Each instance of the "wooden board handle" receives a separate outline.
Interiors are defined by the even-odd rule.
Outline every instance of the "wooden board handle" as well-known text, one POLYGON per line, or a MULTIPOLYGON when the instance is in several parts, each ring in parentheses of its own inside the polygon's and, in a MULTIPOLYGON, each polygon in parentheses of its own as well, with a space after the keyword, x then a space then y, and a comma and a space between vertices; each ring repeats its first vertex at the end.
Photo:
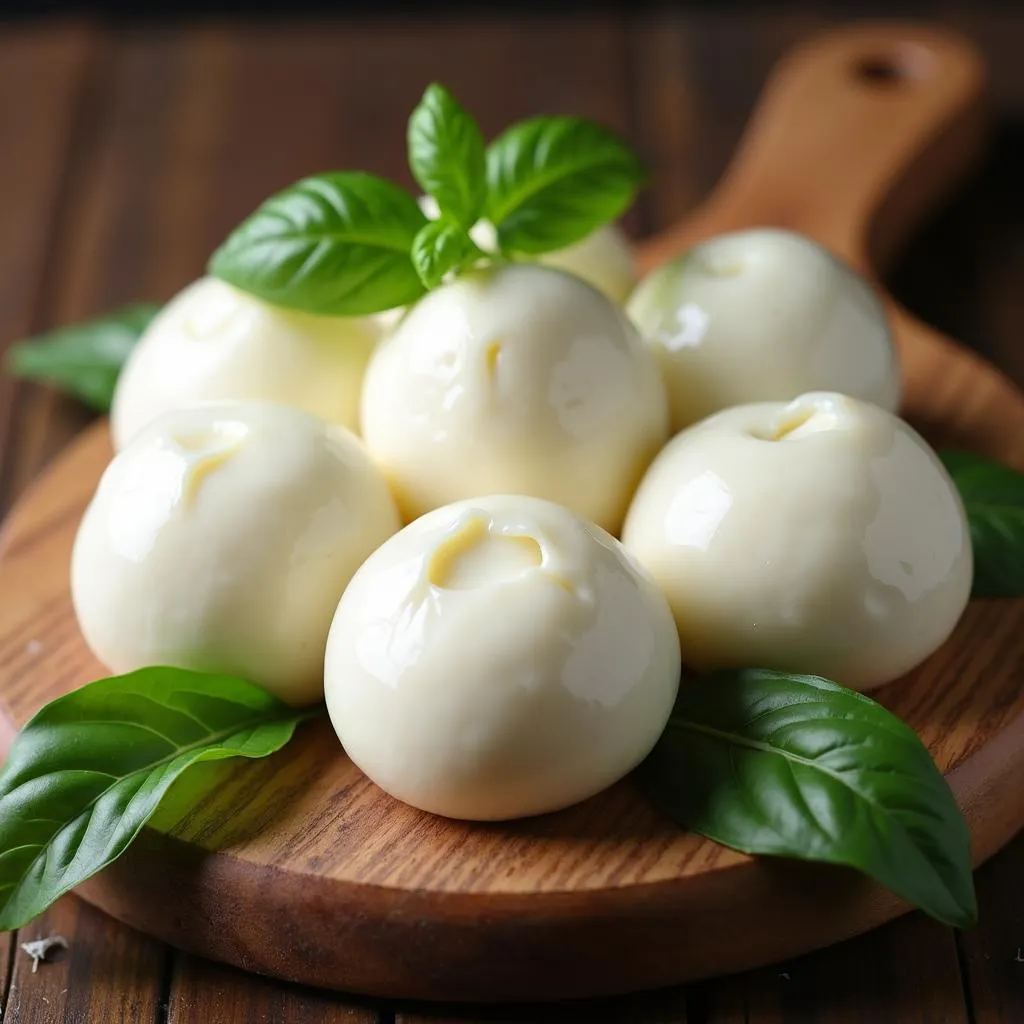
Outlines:
POLYGON ((640 253, 645 269, 676 256, 706 235, 757 225, 783 226, 809 234, 861 269, 873 269, 886 259, 921 215, 978 154, 983 131, 984 66, 975 47, 962 37, 934 26, 865 21, 819 34, 791 51, 776 65, 729 169, 705 204, 682 224, 647 242, 640 253))

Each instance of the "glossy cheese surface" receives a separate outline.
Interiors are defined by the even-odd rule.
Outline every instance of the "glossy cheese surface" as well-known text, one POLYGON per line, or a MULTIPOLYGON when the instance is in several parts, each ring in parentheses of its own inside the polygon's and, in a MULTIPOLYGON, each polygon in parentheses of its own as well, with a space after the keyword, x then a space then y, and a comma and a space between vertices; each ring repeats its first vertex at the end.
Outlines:
POLYGON ((680 258, 657 269, 639 284, 626 308, 660 362, 669 392, 673 429, 678 430, 731 405, 767 400, 790 400, 807 391, 831 390, 871 401, 893 412, 898 406, 900 385, 899 369, 883 307, 869 284, 813 241, 793 232, 765 228, 726 234, 702 243, 680 258))
POLYGON ((973 556, 964 511, 953 483, 932 450, 907 424, 876 406, 834 394, 807 394, 790 403, 760 403, 726 410, 678 434, 654 461, 635 497, 623 531, 623 542, 653 577, 671 604, 680 631, 684 661, 699 669, 752 666, 821 674, 851 688, 866 689, 888 682, 915 667, 949 636, 969 599, 973 556))
POLYGON ((371 453, 388 476, 406 520, 453 501, 489 493, 522 493, 559 502, 613 532, 619 528, 634 487, 667 435, 667 402, 657 364, 624 314, 595 289, 564 273, 534 264, 518 264, 467 274, 422 298, 375 351, 366 375, 362 399, 362 432, 371 453))
POLYGON ((95 655, 116 674, 156 664, 241 675, 296 705, 319 700, 322 694, 322 660, 329 624, 341 593, 361 562, 399 527, 397 513, 384 481, 353 434, 286 407, 240 402, 199 407, 168 414, 144 429, 109 465, 79 527, 72 558, 72 595, 81 630, 95 655))
POLYGON ((206 400, 259 400, 294 406, 320 418, 356 430, 363 373, 380 331, 371 318, 320 317, 272 306, 214 278, 202 278, 185 289, 159 313, 139 341, 119 378, 111 414, 115 448, 122 449, 141 428, 163 413, 206 400))
POLYGON ((334 617, 327 649, 325 683, 328 708, 342 744, 358 766, 387 792, 421 809, 456 818, 503 819, 546 812, 580 801, 611 785, 642 760, 664 728, 677 691, 679 675, 678 637, 666 602, 614 538, 554 503, 521 496, 492 496, 461 502, 433 511, 402 530, 369 558, 350 583, 334 617))

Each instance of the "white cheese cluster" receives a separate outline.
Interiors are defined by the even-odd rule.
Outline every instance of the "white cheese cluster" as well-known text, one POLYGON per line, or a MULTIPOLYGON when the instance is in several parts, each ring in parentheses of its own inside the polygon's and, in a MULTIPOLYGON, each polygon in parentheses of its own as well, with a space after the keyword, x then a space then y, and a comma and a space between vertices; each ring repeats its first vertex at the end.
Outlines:
POLYGON ((869 285, 811 241, 782 231, 760 230, 715 238, 647 278, 620 309, 634 271, 620 234, 603 231, 540 263, 503 263, 467 272, 423 297, 385 333, 374 318, 320 317, 279 309, 210 278, 188 287, 150 325, 121 377, 112 411, 116 454, 82 522, 73 554, 72 593, 84 635, 97 656, 115 672, 164 663, 245 676, 296 705, 324 699, 347 754, 388 793, 428 811, 461 818, 498 819, 556 810, 610 786, 644 759, 666 726, 683 664, 699 670, 744 665, 816 673, 861 690, 888 682, 915 667, 949 636, 967 602, 973 566, 964 510, 949 477, 927 444, 895 414, 900 378, 884 313, 869 285))

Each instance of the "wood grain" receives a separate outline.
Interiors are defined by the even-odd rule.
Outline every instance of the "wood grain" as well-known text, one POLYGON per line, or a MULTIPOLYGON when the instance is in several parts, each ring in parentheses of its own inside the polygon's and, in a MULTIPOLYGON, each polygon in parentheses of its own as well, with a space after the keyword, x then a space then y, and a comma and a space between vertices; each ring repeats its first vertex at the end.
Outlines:
POLYGON ((2 933, 0 937, 0 1020, 2 1020, 6 1005, 9 988, 11 970, 16 938, 15 933, 2 933))
POLYGON ((803 1024, 975 1024, 969 1017, 959 976, 953 932, 915 913, 873 933, 792 961, 732 978, 717 979, 695 987, 690 998, 705 1024, 785 1024, 795 1020, 803 1024))
POLYGON ((44 936, 63 935, 69 946, 65 952, 56 951, 33 973, 31 959, 20 948, 16 952, 7 1007, 3 1019, 6 1024, 22 1024, 39 1021, 62 1021, 68 1024, 102 1024, 113 1021, 136 1022, 156 1020, 160 1005, 160 985, 166 954, 161 944, 131 931, 81 901, 67 896, 19 933, 19 941, 30 941, 44 936))
POLYGON ((964 979, 973 1009, 973 1024, 1011 1024, 1024 1019, 1024 888, 1021 884, 1021 866, 1024 861, 1024 837, 1020 837, 994 858, 978 878, 979 926, 960 937, 965 973, 964 979))
POLYGON ((305 175, 333 167, 357 167, 411 184, 405 158, 404 122, 427 81, 441 77, 480 111, 485 127, 492 132, 518 117, 545 109, 574 110, 624 128, 626 121, 623 56, 612 20, 489 19, 484 23, 434 17, 421 22, 328 24, 281 28, 277 25, 211 26, 184 31, 136 30, 123 36, 109 63, 111 104, 104 119, 69 222, 70 243, 58 313, 67 320, 138 298, 165 299, 201 273, 211 252, 237 223, 269 195, 305 175), (389 87, 366 97, 367 83, 376 81, 386 67, 389 87), (508 66, 531 67, 530 75, 508 75, 508 66), (490 55, 486 64, 464 59, 474 53, 490 55))
POLYGON ((400 1007, 395 1015, 395 1024, 567 1024, 572 1021, 581 1024, 703 1024, 701 1020, 691 1018, 687 1012, 687 995, 685 989, 677 988, 620 997, 542 1004, 531 1004, 511 1006, 477 1007, 435 1005, 418 1009, 400 1007))
POLYGON ((281 1024, 376 1024, 380 1019, 377 1011, 369 1006, 341 1000, 329 993, 276 982, 186 955, 180 955, 175 965, 166 1016, 167 1024, 250 1024, 257 1021, 281 1024))
MULTIPOLYGON (((340 753, 328 727, 306 727, 302 741, 260 765, 211 767, 209 796, 196 808, 169 806, 128 856, 83 891, 116 915, 171 941, 266 973, 374 992, 460 998, 569 994, 632 988, 744 965, 847 935, 893 915, 901 909, 892 898, 840 872, 751 861, 672 828, 626 784, 563 814, 508 825, 474 826, 439 821, 390 801, 361 777, 340 753), (760 926, 750 920, 750 906, 758 906, 760 926)), ((951 644, 911 677, 880 696, 917 728, 950 778, 974 828, 976 859, 988 857, 1020 823, 1019 769, 1023 702, 1015 672, 1024 654, 1017 604, 975 604, 951 644)), ((101 672, 83 650, 67 603, 65 570, 74 523, 109 452, 101 428, 86 434, 34 488, 3 534, 0 612, 3 699, 14 722, 21 722, 44 698, 101 672)), ((1024 414, 1024 399, 983 364, 905 319, 901 330, 908 371, 907 410, 914 419, 1005 457, 1021 458, 1013 428, 1024 414)), ((209 76, 210 103, 218 104, 217 83, 231 80, 227 72, 209 76)), ((215 33, 196 42, 198 55, 218 41, 215 33)), ((203 193, 192 185, 180 214, 203 193)))
MULTIPOLYGON (((16 141, 16 159, 0 159, 0 192, 4 205, 4 228, 0 235, 0 358, 11 342, 47 325, 44 309, 47 286, 53 279, 50 261, 59 244, 56 232, 78 106, 95 40, 92 32, 78 25, 44 29, 29 27, 5 30, 0 39, 0 139, 16 141)), ((21 429, 28 388, 0 375, 0 517, 38 465, 32 450, 14 443, 15 422, 21 429)))

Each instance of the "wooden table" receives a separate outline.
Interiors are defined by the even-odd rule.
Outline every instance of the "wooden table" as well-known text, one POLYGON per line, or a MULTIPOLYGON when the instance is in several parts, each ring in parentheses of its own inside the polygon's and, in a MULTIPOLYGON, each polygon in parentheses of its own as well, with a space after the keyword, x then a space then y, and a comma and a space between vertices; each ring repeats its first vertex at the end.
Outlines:
MULTIPOLYGON (((336 167, 360 167, 409 181, 404 165, 404 120, 426 82, 442 79, 476 112, 489 133, 532 111, 573 112, 598 119, 630 135, 653 169, 652 183, 628 222, 640 234, 686 213, 718 177, 770 64, 792 41, 846 14, 848 5, 817 3, 800 13, 596 14, 541 20, 533 16, 249 25, 107 27, 92 24, 6 25, 0 34, 0 348, 18 337, 138 298, 165 299, 199 273, 212 247, 266 195, 305 173, 336 167)), ((681 1024, 812 1022, 1022 1024, 1024 1015, 1024 836, 978 873, 981 924, 959 936, 916 913, 857 940, 789 963, 681 989, 569 1007, 467 1008, 384 1004, 284 985, 177 953, 68 898, 14 937, 0 936, 0 1014, 6 1023, 153 1021, 204 1024, 311 1022, 422 1024, 462 1021, 567 1021, 681 1024), (69 939, 69 951, 35 973, 16 943, 56 932, 69 939)), ((940 217, 920 235, 893 276, 894 292, 925 318, 980 350, 1024 383, 1024 11, 977 11, 965 3, 928 12, 974 35, 990 59, 998 120, 991 158, 940 217)), ((88 419, 83 409, 48 392, 0 377, 0 515, 39 469, 88 419)))

